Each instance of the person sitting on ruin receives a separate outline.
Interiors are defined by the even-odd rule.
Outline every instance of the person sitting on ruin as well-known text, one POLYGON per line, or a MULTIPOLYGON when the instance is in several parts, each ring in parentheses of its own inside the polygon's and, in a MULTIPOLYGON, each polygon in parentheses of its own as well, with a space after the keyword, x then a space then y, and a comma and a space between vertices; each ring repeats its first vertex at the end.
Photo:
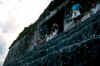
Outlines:
POLYGON ((47 42, 48 41, 54 38, 53 31, 51 31, 47 38, 47 42))
POLYGON ((49 32, 51 33, 48 35, 47 34, 46 41, 49 42, 47 41, 51 40, 57 36, 57 31, 55 30, 56 31, 53 30, 49 32))
POLYGON ((99 12, 100 12, 100 3, 98 3, 94 2, 93 4, 92 2, 92 7, 89 13, 87 14, 90 16, 91 16, 99 12))
POLYGON ((57 23, 53 23, 53 25, 52 29, 54 33, 59 34, 60 32, 59 25, 57 23))
POLYGON ((53 32, 54 39, 58 34, 58 29, 54 29, 53 32))
POLYGON ((46 40, 47 43, 50 39, 50 35, 47 35, 46 40))
POLYGON ((72 1, 73 6, 72 7, 72 19, 75 23, 79 21, 80 21, 81 17, 82 13, 81 15, 82 5, 81 7, 80 3, 75 3, 75 1, 72 1))
POLYGON ((59 33, 59 25, 57 23, 53 23, 53 25, 49 34, 46 35, 46 41, 48 41, 56 37, 59 33))

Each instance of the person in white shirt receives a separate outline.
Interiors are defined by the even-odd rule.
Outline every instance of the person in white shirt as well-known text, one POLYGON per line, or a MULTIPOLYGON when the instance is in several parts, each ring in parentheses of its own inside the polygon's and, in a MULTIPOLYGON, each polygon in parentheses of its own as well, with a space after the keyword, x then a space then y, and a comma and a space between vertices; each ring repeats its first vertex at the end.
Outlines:
POLYGON ((55 32, 51 31, 49 36, 48 34, 46 40, 47 41, 51 40, 57 36, 57 34, 58 30, 53 31, 55 32))
POLYGON ((100 3, 95 4, 97 3, 93 3, 92 5, 92 9, 90 10, 90 14, 93 15, 100 11, 100 3))
POLYGON ((82 13, 81 12, 83 8, 82 8, 81 4, 76 2, 76 0, 74 0, 70 3, 72 3, 72 9, 71 7, 72 13, 72 21, 75 23, 79 22, 82 16, 82 13))

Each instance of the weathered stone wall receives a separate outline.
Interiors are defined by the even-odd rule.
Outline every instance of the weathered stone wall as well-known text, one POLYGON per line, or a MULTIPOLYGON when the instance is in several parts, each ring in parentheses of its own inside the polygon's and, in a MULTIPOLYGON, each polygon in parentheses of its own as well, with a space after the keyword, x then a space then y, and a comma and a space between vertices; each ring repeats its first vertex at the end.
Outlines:
POLYGON ((74 65, 78 66, 85 65, 87 66, 92 64, 90 63, 94 64, 93 66, 95 66, 95 64, 96 63, 92 63, 95 60, 99 58, 99 51, 100 46, 99 44, 100 38, 99 33, 100 35, 100 22, 99 24, 100 20, 100 14, 97 14, 95 15, 84 22, 80 23, 79 23, 70 30, 69 31, 65 33, 61 33, 57 38, 50 41, 46 43, 44 43, 38 46, 32 47, 33 46, 34 46, 33 42, 32 42, 33 40, 30 35, 25 36, 25 37, 17 42, 18 43, 14 45, 9 51, 8 56, 4 65, 5 66, 34 66, 32 65, 37 66, 45 65, 48 66, 63 66, 61 65, 76 66, 74 65), (69 60, 67 60, 63 58, 67 58, 69 60), (86 56, 85 54, 86 52, 86 56), (81 56, 82 55, 84 56, 81 56))

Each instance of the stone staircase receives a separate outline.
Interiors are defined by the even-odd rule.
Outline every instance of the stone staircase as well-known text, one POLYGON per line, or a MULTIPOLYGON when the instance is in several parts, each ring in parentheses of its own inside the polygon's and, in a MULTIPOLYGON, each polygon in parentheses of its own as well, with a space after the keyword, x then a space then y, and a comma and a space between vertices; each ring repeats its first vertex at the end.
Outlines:
MULTIPOLYGON (((99 34, 98 36, 96 33, 99 32, 100 24, 99 25, 100 20, 99 17, 100 19, 100 14, 97 14, 87 20, 83 22, 76 24, 76 26, 75 26, 70 30, 66 32, 60 34, 55 38, 46 43, 40 44, 39 46, 35 46, 33 50, 31 52, 27 53, 22 57, 17 59, 16 62, 9 66, 65 66, 63 65, 72 66, 82 66, 86 65, 88 66, 89 62, 90 62, 90 58, 88 59, 88 55, 90 57, 92 54, 93 56, 91 58, 93 58, 93 60, 96 56, 97 58, 99 48, 100 48, 99 44, 96 42, 99 42, 100 40, 99 34), (95 24, 96 26, 98 29, 95 29, 95 24), (88 50, 89 47, 94 47, 92 48, 91 48, 88 50), (94 53, 94 55, 93 54, 90 53, 94 53), (80 55, 83 54, 83 56, 80 55), (95 45, 96 43, 96 47, 95 45), (78 55, 79 53, 79 57, 78 55), (81 51, 83 52, 80 52, 81 51)), ((92 59, 91 62, 92 64, 92 59)))

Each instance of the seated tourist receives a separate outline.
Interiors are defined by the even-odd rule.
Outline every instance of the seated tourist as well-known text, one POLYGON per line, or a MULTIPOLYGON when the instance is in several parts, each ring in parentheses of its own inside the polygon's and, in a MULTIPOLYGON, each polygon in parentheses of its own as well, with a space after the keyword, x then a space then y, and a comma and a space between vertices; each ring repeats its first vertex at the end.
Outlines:
POLYGON ((91 16, 99 12, 100 12, 100 3, 93 3, 92 5, 92 9, 90 11, 89 16, 91 16))
POLYGON ((53 33, 54 39, 56 37, 58 33, 58 29, 55 29, 53 33))
POLYGON ((51 31, 49 36, 49 40, 50 40, 54 38, 53 31, 51 31))
POLYGON ((100 12, 100 3, 96 3, 96 1, 94 1, 91 6, 92 6, 92 7, 88 13, 88 14, 83 17, 81 21, 83 21, 87 19, 93 15, 99 12, 100 12))
POLYGON ((46 39, 47 43, 50 39, 50 35, 47 35, 46 39))
POLYGON ((60 29, 59 31, 59 25, 57 23, 53 23, 53 25, 52 29, 54 33, 59 34, 60 32, 59 33, 60 29))
POLYGON ((97 4, 96 5, 96 13, 100 12, 100 3, 99 3, 97 4))
POLYGON ((51 31, 49 35, 47 35, 46 40, 47 41, 51 40, 57 36, 57 31, 53 31, 55 32, 51 31))
POLYGON ((59 27, 57 23, 53 23, 53 25, 51 29, 50 34, 46 35, 46 41, 48 41, 54 38, 58 35, 59 29, 59 27))
MULTIPOLYGON (((80 9, 82 8, 80 4, 78 3, 77 3, 73 5, 72 8, 72 18, 75 23, 79 21, 80 21, 81 17, 81 14, 80 9)), ((74 2, 75 1, 72 1, 72 5, 74 2)))

